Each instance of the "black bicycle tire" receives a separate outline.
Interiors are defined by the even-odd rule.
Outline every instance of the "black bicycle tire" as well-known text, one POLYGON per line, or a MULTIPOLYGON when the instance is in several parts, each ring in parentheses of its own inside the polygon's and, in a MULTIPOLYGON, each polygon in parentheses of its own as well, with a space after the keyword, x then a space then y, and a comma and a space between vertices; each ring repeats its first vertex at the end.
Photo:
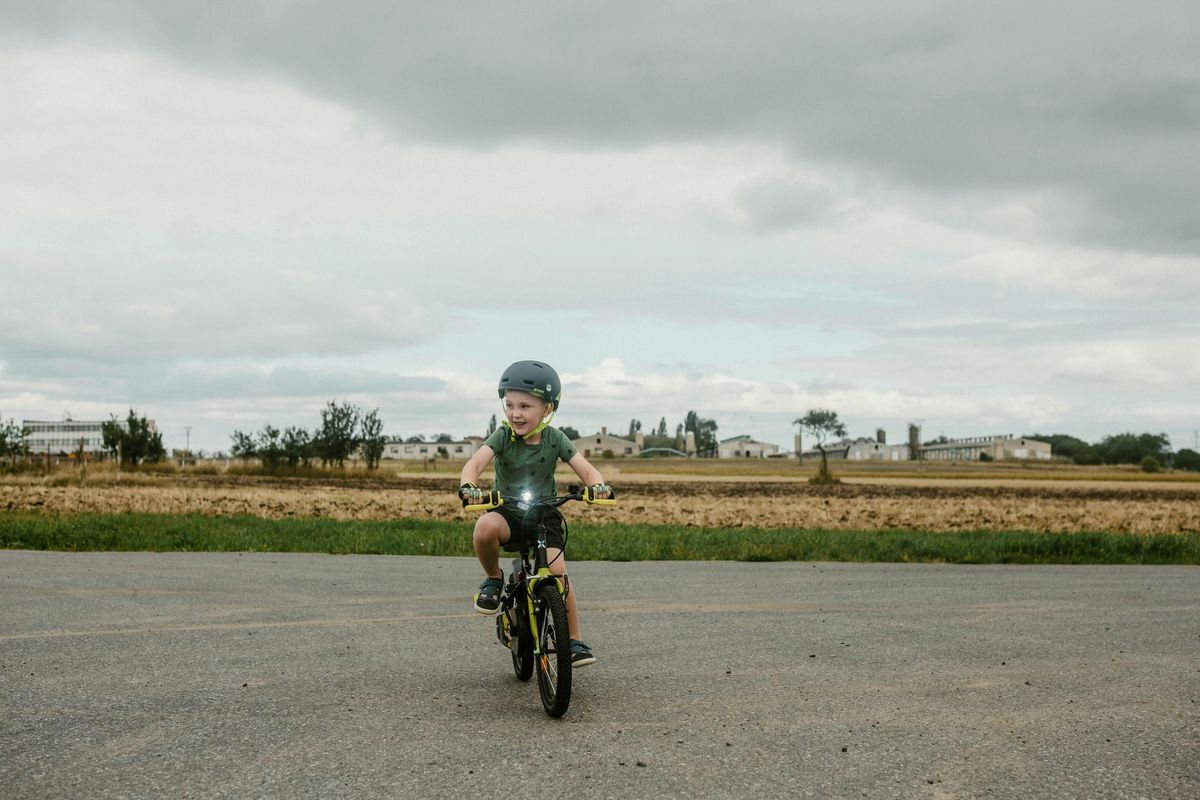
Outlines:
POLYGON ((561 717, 568 709, 571 697, 572 673, 569 630, 565 601, 556 584, 548 580, 539 585, 536 592, 539 600, 537 606, 539 637, 539 656, 537 666, 538 687, 544 710, 552 717, 561 717), (554 653, 546 652, 546 646, 551 635, 553 639, 554 653))
POLYGON ((514 674, 521 682, 527 682, 531 679, 534 669, 534 661, 532 636, 525 614, 520 612, 515 612, 513 621, 509 631, 512 638, 511 653, 514 674))

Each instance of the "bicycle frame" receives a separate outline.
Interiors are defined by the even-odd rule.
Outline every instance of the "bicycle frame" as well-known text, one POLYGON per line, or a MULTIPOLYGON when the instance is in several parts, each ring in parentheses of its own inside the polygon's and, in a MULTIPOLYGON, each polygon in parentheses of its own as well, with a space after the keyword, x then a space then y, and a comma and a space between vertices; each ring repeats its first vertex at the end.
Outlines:
MULTIPOLYGON (((525 590, 526 615, 532 637, 535 659, 542 661, 545 669, 544 654, 541 649, 541 640, 534 600, 538 585, 545 580, 553 579, 560 593, 565 594, 565 580, 552 572, 549 568, 544 532, 535 544, 535 561, 533 574, 527 574, 524 580, 525 590)), ((525 555, 527 551, 521 550, 523 567, 528 567, 525 555)))

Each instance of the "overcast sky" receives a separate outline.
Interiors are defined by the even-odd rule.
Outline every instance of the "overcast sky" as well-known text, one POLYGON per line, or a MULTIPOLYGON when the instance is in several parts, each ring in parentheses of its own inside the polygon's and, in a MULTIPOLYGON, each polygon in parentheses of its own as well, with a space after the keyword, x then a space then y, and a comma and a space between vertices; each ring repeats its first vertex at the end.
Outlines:
POLYGON ((333 398, 380 410, 388 435, 481 433, 499 407, 494 385, 506 364, 525 357, 549 361, 566 379, 560 423, 587 431, 680 421, 689 408, 718 421, 721 438, 746 433, 790 448, 795 418, 814 406, 836 409, 856 436, 882 428, 899 441, 909 420, 922 420, 925 437, 1064 431, 1092 441, 1119 431, 1167 432, 1176 448, 1193 447, 1200 407, 1200 7, 1193 2, 686 2, 167 2, 6 2, 0 13, 0 418, 107 418, 131 408, 156 420, 169 446, 222 450, 232 429, 318 424, 320 409, 333 398))

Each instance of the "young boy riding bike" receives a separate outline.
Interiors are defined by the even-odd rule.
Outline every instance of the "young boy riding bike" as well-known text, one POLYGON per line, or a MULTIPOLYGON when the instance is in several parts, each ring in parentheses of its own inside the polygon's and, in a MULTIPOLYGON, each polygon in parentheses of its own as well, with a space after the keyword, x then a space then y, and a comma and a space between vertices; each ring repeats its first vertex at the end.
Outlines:
MULTIPOLYGON (((483 470, 495 459, 495 487, 501 496, 512 497, 528 491, 533 501, 556 494, 554 474, 558 459, 565 460, 598 500, 612 494, 598 470, 583 457, 564 434, 547 424, 558 409, 561 397, 561 382, 555 370, 542 362, 520 360, 505 369, 497 388, 506 419, 463 467, 458 495, 465 504, 478 504, 485 494, 476 484, 483 470)), ((503 576, 499 560, 501 548, 509 552, 520 551, 524 512, 503 506, 484 513, 474 524, 473 546, 486 576, 474 598, 474 610, 491 615, 499 613, 503 576)), ((566 597, 572 664, 575 668, 596 662, 589 645, 582 642, 575 585, 571 582, 566 597)), ((549 568, 554 574, 563 575, 566 571, 561 517, 551 513, 531 522, 545 527, 549 568)))

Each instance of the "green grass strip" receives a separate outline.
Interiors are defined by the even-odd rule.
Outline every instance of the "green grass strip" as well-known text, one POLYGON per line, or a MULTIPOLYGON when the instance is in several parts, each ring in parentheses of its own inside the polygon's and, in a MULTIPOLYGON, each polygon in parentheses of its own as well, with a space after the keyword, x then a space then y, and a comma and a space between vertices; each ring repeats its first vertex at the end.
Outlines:
MULTIPOLYGON (((573 560, 641 561, 656 560, 808 561, 1070 564, 1200 564, 1200 533, 1143 535, 1099 532, 1077 533, 996 532, 858 531, 807 529, 722 529, 679 526, 578 524, 570 527, 569 554, 573 560)), ((344 521, 325 519, 272 520, 255 517, 214 517, 198 515, 110 514, 53 515, 21 512, 0 514, 0 548, 78 551, 248 551, 457 556, 473 555, 469 523, 409 519, 393 521, 344 521)))

